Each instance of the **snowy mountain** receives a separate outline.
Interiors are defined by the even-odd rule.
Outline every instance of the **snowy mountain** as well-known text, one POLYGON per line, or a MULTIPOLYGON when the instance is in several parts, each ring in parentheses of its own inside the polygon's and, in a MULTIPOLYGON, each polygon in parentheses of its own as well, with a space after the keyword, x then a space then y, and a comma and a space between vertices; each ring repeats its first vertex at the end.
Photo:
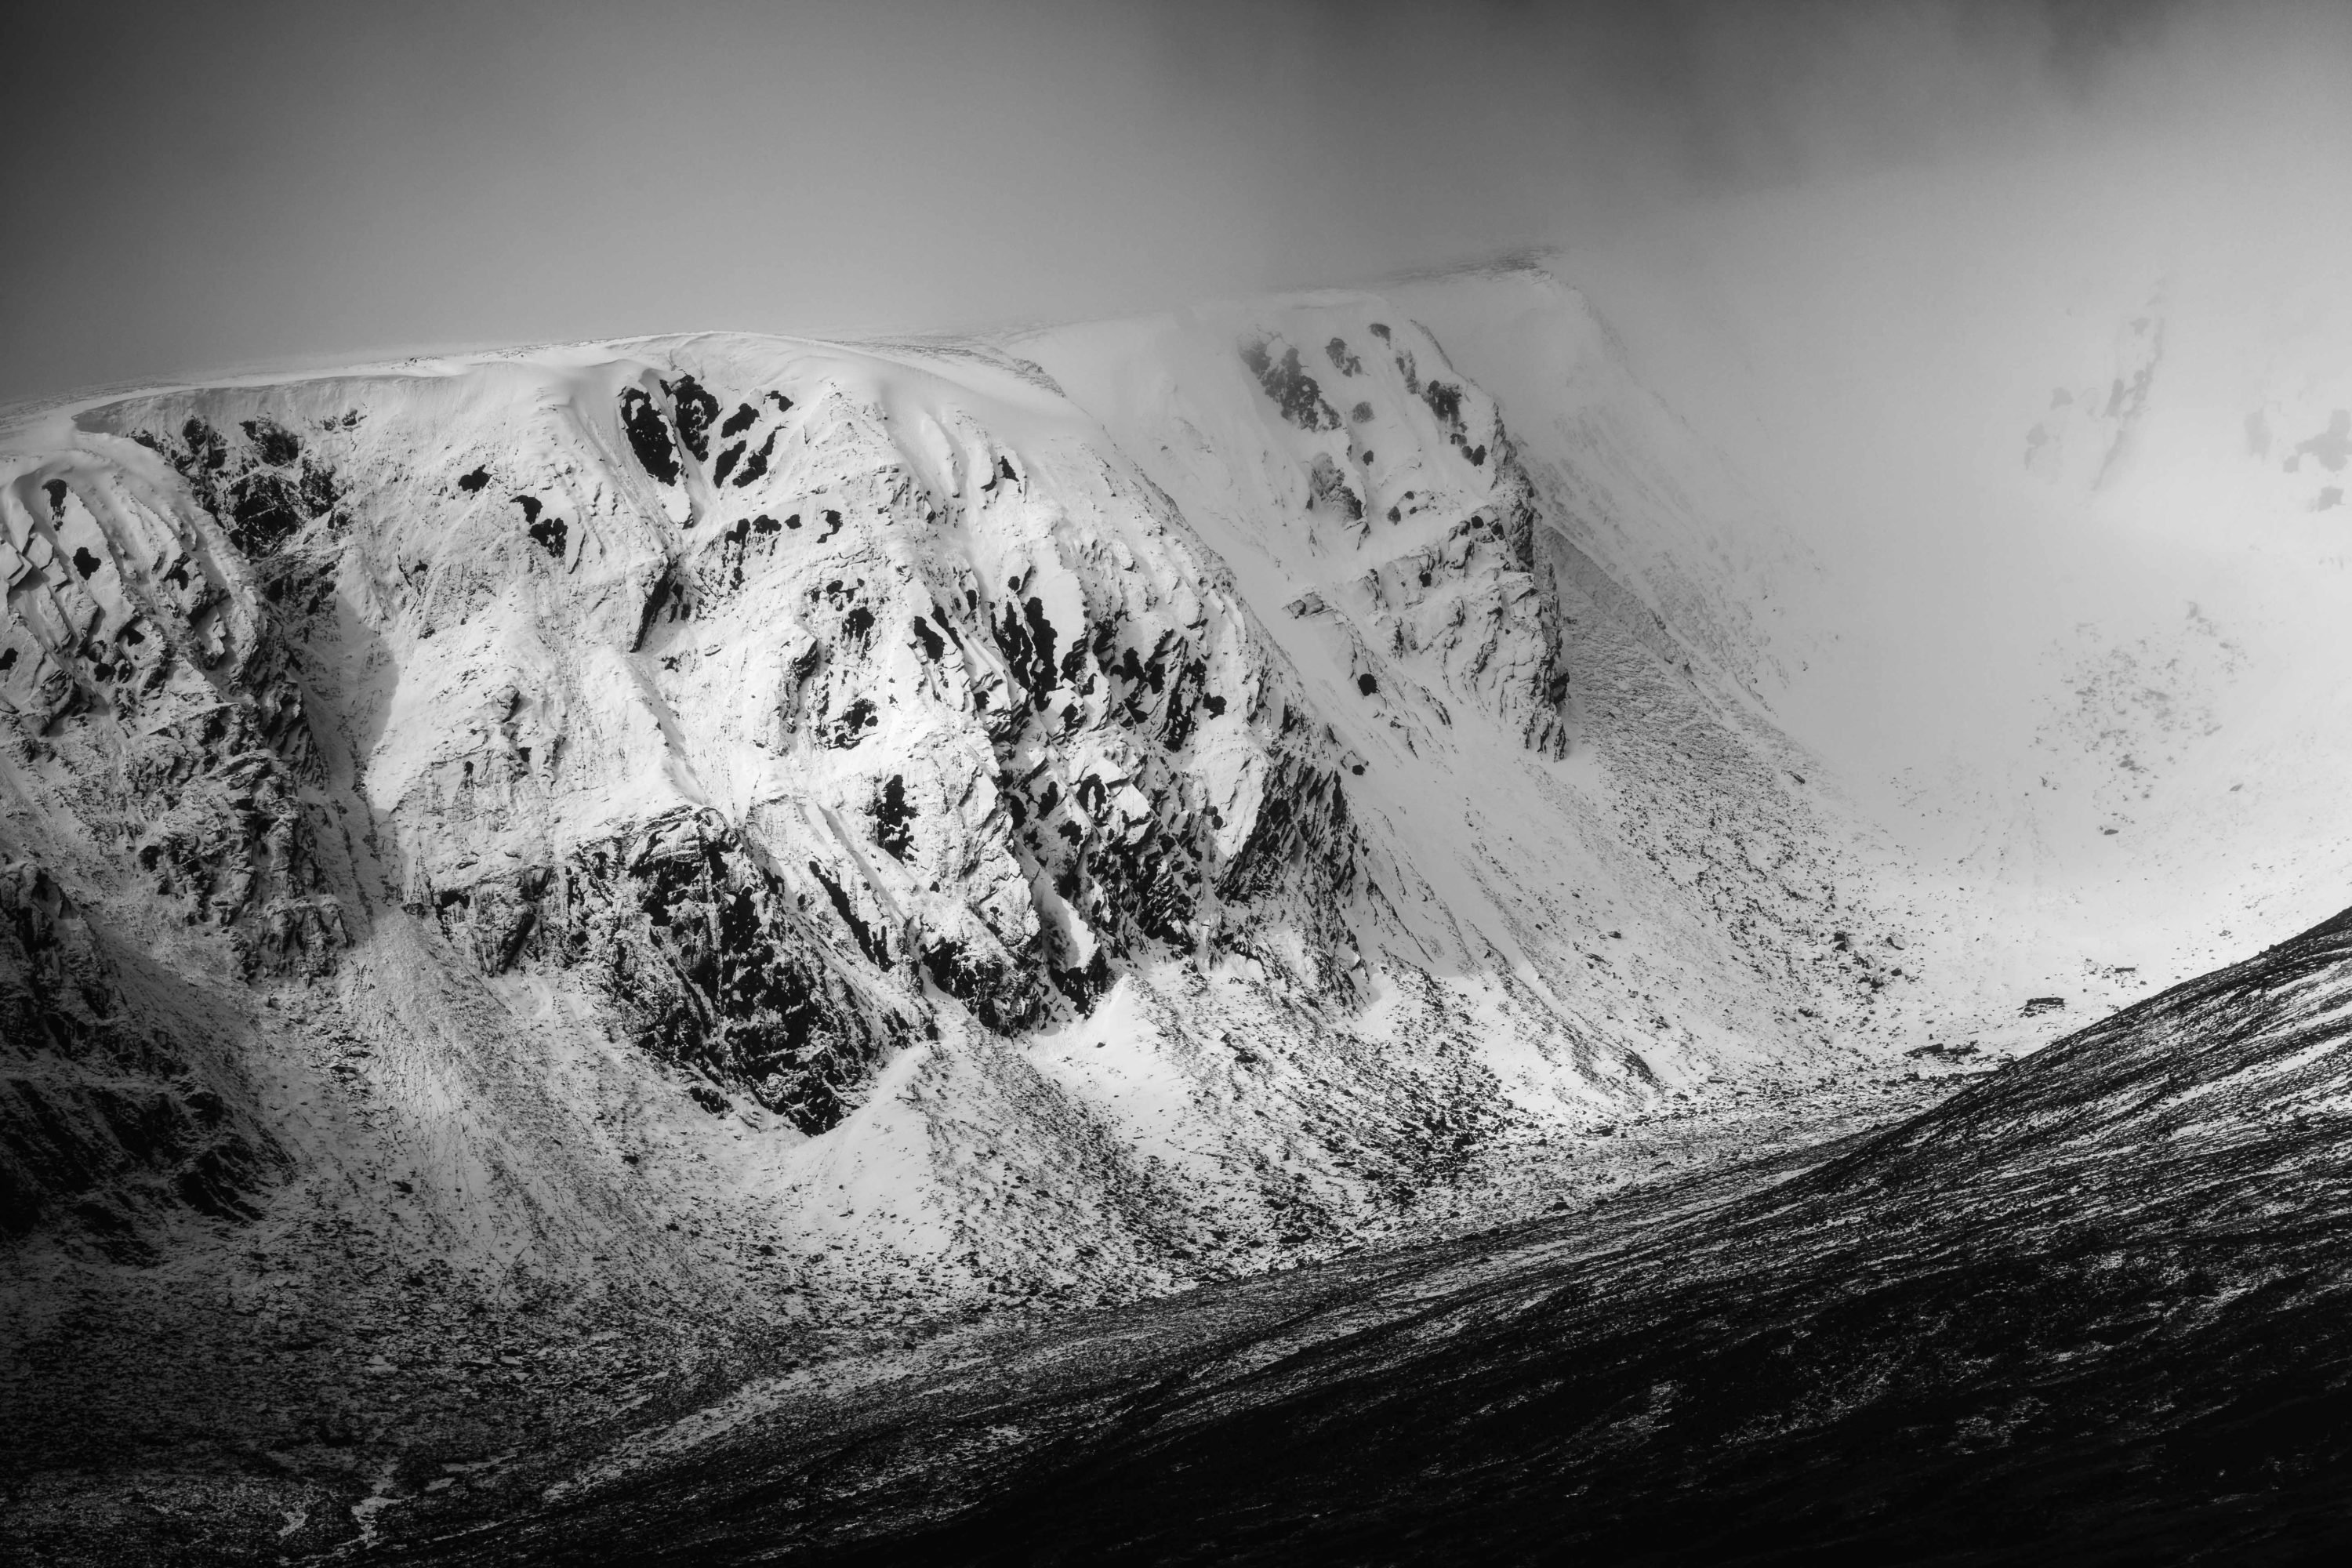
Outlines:
MULTIPOLYGON (((92 397, 23 413, 0 430, 0 1300, 21 1437, 110 1464, 120 1444, 201 1468, 240 1444, 285 1458, 278 1507, 360 1521, 413 1493, 419 1454, 486 1485, 536 1433, 593 1447, 699 1408, 745 1378, 984 1321, 1110 1303, 1569 1207, 1732 1148, 1768 1149, 1916 1099, 1922 1079, 1982 1068, 2191 963, 2210 937, 2183 904, 2154 905, 2129 852, 2216 869, 2265 831, 2326 816, 2323 737, 2289 704, 2214 748, 2215 695, 2294 642, 2249 643, 2238 596, 2180 617, 2161 573, 2116 589, 2121 614, 2001 669, 2003 704, 2043 726, 1946 768, 1970 729, 1890 750, 1874 732, 1933 700, 1855 710, 1855 672, 1891 665, 1833 546, 1758 451, 1740 467, 1645 385, 1624 342, 1549 271, 1518 265, 999 337, 846 344, 721 334, 545 348, 92 397), (2213 829, 2222 772, 2292 755, 2259 824, 2213 829), (2144 838, 2161 769, 2178 770, 2171 837, 2144 838)), ((2004 460, 2033 492, 2106 507, 2146 479, 2189 331, 2126 330, 2092 353, 2126 395, 2034 410, 2004 460)), ((2242 876, 2250 897, 2316 897, 2332 860, 2242 876)), ((2326 428, 2292 455, 2326 474, 2326 428)))
MULTIPOLYGON (((1821 1019, 1856 1016, 1900 964, 1844 820, 1763 707, 1780 673, 1743 590, 1801 558, 1684 495, 1704 468, 1621 372, 1521 447, 1494 403, 1403 309, 1372 296, 1319 296, 985 343, 833 346, 706 336, 106 398, 22 421, 8 437, 7 783, 26 1006, 53 1040, 22 1055, 19 1122, 45 1129, 10 1176, 14 1226, 136 1233, 207 1160, 210 1212, 259 1211, 289 1171, 356 1172, 382 1202, 506 1247, 505 1205, 598 1198, 633 1237, 686 1212, 756 1247, 839 1245, 858 1279, 926 1269, 1075 1290, 1166 1286, 1199 1267, 1253 1267, 1412 1221, 1519 1172, 1520 1149, 1674 1101, 1846 1069, 1821 1019), (133 1035, 173 1131, 124 1129, 104 1100, 133 1035), (312 1113, 368 1124, 292 1152, 286 1119, 312 1113), (202 1017, 159 1044, 153 987, 202 1017)), ((1600 341, 1580 301, 1545 279, 1465 279, 1465 312, 1503 289, 1568 361, 1600 341)))

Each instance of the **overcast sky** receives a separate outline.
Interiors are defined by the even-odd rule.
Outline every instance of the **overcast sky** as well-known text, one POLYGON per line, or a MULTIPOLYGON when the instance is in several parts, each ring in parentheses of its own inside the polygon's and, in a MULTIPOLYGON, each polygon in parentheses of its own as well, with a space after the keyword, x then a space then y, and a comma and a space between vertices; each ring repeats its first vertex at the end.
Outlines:
MULTIPOLYGON (((0 269, 0 399, 243 365, 329 361, 402 349, 723 327, 814 332, 951 328, 1100 314, 1285 285, 1346 282, 1523 245, 1593 243, 1691 203, 1885 170, 2028 155, 2037 144, 2139 132, 2277 94, 2263 74, 2272 57, 2309 56, 2307 14, 2272 7, 2072 4, 1300 4, 341 5, 58 5, 13 18, 0 184, 11 226, 0 269)), ((2346 78, 2321 74, 2296 89, 2344 95, 2346 78)))

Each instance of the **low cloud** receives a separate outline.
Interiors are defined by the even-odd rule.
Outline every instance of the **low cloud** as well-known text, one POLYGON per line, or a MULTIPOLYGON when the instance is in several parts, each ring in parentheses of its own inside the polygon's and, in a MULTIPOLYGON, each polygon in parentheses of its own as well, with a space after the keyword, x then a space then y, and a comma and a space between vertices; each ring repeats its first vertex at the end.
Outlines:
POLYGON ((1933 171, 2208 128, 2267 127, 2268 157, 2324 179, 2348 47, 2341 13, 2320 8, 2071 4, 1683 4, 755 5, 121 6, 58 10, 15 36, 14 126, 0 167, 15 237, 0 267, 0 398, 258 361, 335 358, 409 346, 719 327, 789 331, 921 330, 1126 310, 1272 286, 1357 279, 1519 246, 1595 243, 1675 208, 1891 170, 1933 171))

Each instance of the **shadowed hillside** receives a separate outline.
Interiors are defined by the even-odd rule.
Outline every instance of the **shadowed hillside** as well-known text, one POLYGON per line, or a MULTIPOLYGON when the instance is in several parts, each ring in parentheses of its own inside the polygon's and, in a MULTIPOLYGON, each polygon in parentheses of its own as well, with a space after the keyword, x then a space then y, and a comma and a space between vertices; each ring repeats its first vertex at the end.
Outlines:
POLYGON ((1474 1242, 1191 1298, 1033 1342, 877 1398, 734 1410, 734 1425, 468 1549, 447 1543, 455 1561, 736 1561, 797 1545, 817 1561, 1755 1562, 2294 1560, 2352 1535, 2339 1504, 2352 1456, 2352 1352, 2344 1271, 2352 1207, 2352 1063, 2343 1051, 2352 995, 2352 917, 2342 917, 2251 961, 2161 994, 1780 1184, 1765 1167, 1474 1242))

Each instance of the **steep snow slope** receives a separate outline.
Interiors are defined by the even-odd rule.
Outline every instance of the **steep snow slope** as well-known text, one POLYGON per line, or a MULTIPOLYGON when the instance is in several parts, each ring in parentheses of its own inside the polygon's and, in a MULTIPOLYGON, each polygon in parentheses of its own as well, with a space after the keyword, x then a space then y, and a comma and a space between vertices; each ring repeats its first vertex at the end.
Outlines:
POLYGON ((1497 401, 1510 421, 1518 455, 1557 525, 1601 567, 1608 582, 1633 595, 1667 640, 1660 645, 1671 662, 1701 659, 1769 711, 1838 628, 1822 563, 1726 461, 1631 372, 1622 342, 1580 294, 1535 259, 1426 275, 1401 282, 1385 292, 1447 345, 1453 359, 1497 401))
POLYGON ((1599 557, 1651 520, 1605 512, 1606 537, 1585 508, 1591 497, 1674 482, 1665 454, 1632 442, 1595 461, 1526 458, 1511 424, 1423 328, 1381 297, 1328 294, 1162 320, 1064 330, 1019 342, 1141 463, 1220 552, 1354 753, 1371 763, 1350 791, 1375 837, 1430 883, 1426 893, 1400 908, 1415 945, 1400 958, 1479 969, 1482 944, 1503 973, 1533 978, 1544 1005, 1601 1034, 1646 1022, 1661 1075, 1717 1072, 1821 1033, 1798 1010, 1835 1008, 1843 1023, 1903 964, 1869 840, 1744 689, 1768 660, 1739 616, 1717 621, 1696 596, 1676 601, 1688 637, 1599 557), (1557 636, 1566 728, 1530 749, 1507 679, 1489 696, 1495 668, 1538 664, 1537 635, 1557 636), (1236 364, 1227 344, 1256 345, 1236 364))
MULTIPOLYGON (((1820 753, 1939 885, 1932 902, 1961 912, 1973 961, 2024 991, 2098 1005, 2200 973, 2246 941, 2280 938, 2341 906, 2352 860, 2340 784, 2349 667, 2340 628, 2352 606, 2336 410, 2352 405, 2352 332, 2340 277, 2344 216, 2302 191, 2248 177, 2212 189, 2151 150, 2093 162, 2110 202, 2084 202, 2084 162, 2053 153, 1977 184, 1884 179, 1692 214, 1617 248, 1549 259, 1591 290, 1626 341, 1629 361, 1790 522, 1838 598, 1776 717, 1820 753)), ((1495 339, 1448 345, 1482 385, 1508 385, 1517 345, 1495 339)))
MULTIPOLYGON (((1844 562, 1808 548, 1797 525, 1634 377, 1618 339, 1576 290, 1539 265, 1518 261, 1410 279, 1376 299, 1320 296, 1328 323, 1296 322, 1309 373, 1341 386, 1327 334, 1357 343, 1382 313, 1409 313, 1449 368, 1494 401, 1508 446, 1507 472, 1542 521, 1549 576, 1562 593, 1578 757, 1610 787, 1599 842, 1635 849, 1681 887, 1660 925, 1751 927, 1770 953, 1875 958, 1872 1012, 1827 1014, 1847 1038, 1880 1026, 1941 1061, 1979 1063, 2048 1041, 2065 1027, 2063 1012, 2022 1014, 2024 1003, 2056 993, 2080 1010, 2141 991, 2139 981, 2115 964, 2086 970, 2077 930, 2039 947, 1990 877, 1948 875, 1949 845, 1906 833, 1909 817, 1877 788, 1881 756, 1845 742, 1885 716, 1843 700, 1872 623, 1844 562), (1885 915, 1796 912, 1808 889, 1863 896, 1885 915), (1826 764, 1790 747, 1791 723, 1837 761, 1826 764)), ((1023 343, 1113 429, 1236 566, 1239 581, 1268 605, 1292 583, 1343 575, 1403 544, 1375 526, 1356 542, 1319 521, 1280 546, 1261 590, 1245 563, 1278 550, 1266 521, 1301 514, 1235 481, 1218 465, 1268 420, 1202 413, 1208 391, 1235 379, 1217 361, 1223 337, 1270 330, 1245 310, 1196 320, 1189 350, 1175 324, 1129 326, 1089 351, 1067 331, 1023 343)), ((1497 792, 1497 812, 1511 813, 1517 763, 1482 763, 1460 771, 1497 792)), ((1566 850, 1526 858, 1529 879, 1589 877, 1566 850)), ((1328 434, 1297 463, 1345 461, 1348 447, 1328 434)), ((1268 619, 1304 668, 1315 658, 1269 610, 1268 619)), ((1675 993, 1695 1004, 1715 982, 1685 973, 1675 993)), ((1821 1005, 1783 994, 1779 1027, 1821 1005)), ((1770 1038, 1776 1026, 1750 1017, 1738 1026, 1748 1038, 1770 1038)), ((1643 871, 1611 870, 1603 880, 1643 888, 1643 871)), ((1359 623, 1350 635, 1376 647, 1390 632, 1359 623)), ((1654 927, 1640 951, 1671 948, 1675 940, 1654 927)), ((1352 445, 1377 457, 1383 441, 1365 432, 1352 445)), ((1975 817, 1998 833, 1999 807, 1975 817)))

